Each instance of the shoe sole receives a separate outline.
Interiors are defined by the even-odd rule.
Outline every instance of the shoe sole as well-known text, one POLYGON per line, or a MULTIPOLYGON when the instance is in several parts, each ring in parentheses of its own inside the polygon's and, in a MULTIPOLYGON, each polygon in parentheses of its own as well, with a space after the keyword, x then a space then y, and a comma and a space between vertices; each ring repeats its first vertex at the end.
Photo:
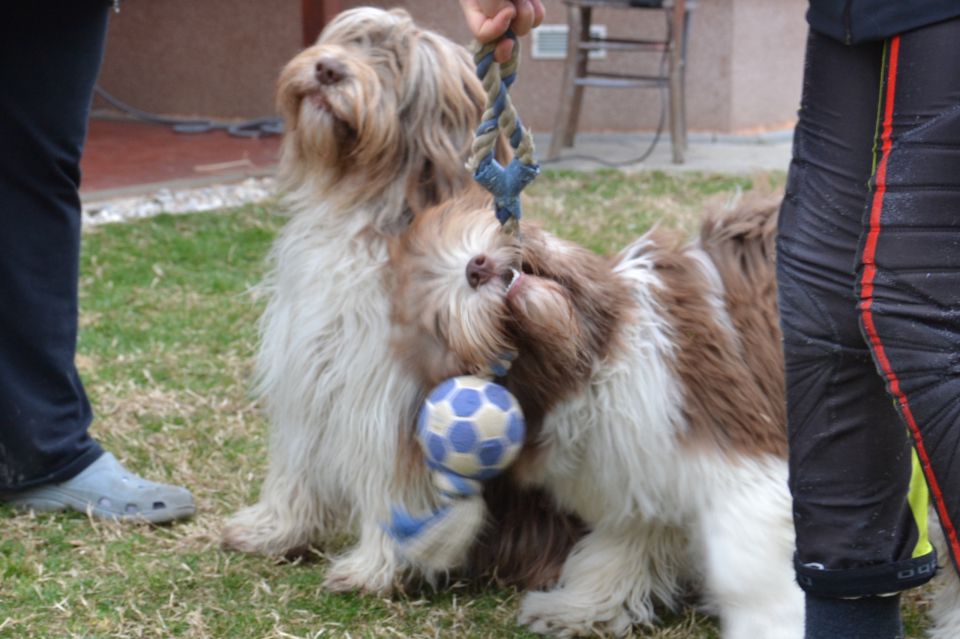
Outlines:
POLYGON ((101 519, 124 521, 143 521, 156 524, 169 522, 190 517, 195 513, 195 507, 191 505, 169 508, 147 513, 141 512, 134 513, 118 512, 107 510, 85 501, 77 500, 65 494, 61 494, 59 499, 39 497, 12 499, 5 503, 19 510, 41 512, 56 512, 75 511, 85 514, 89 512, 92 516, 101 519))

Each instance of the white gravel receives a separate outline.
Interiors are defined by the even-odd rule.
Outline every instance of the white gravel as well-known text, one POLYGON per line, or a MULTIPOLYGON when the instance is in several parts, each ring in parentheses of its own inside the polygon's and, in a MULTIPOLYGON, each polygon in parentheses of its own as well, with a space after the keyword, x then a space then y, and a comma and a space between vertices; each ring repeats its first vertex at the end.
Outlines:
POLYGON ((180 189, 160 189, 153 193, 137 196, 128 196, 82 204, 82 220, 84 225, 96 225, 150 217, 163 213, 179 214, 233 207, 265 200, 275 196, 275 180, 269 176, 260 178, 250 178, 238 183, 212 185, 203 187, 180 189))

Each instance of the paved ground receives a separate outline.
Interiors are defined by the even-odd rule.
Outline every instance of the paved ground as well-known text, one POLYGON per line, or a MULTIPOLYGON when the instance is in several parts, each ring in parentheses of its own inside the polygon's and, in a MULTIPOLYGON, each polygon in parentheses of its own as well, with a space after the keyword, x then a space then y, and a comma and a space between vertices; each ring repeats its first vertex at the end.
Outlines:
MULTIPOLYGON (((784 131, 758 136, 710 136, 702 134, 691 134, 684 164, 673 164, 670 138, 661 138, 647 158, 641 162, 634 161, 647 152, 652 141, 652 135, 588 134, 578 136, 574 148, 564 150, 558 162, 546 162, 545 166, 551 168, 565 168, 579 170, 600 168, 611 164, 628 171, 639 170, 652 170, 717 173, 752 173, 760 171, 787 170, 790 159, 792 131, 784 131)), ((544 157, 549 146, 549 136, 534 135, 539 156, 544 157)))
MULTIPOLYGON (((251 181, 252 177, 270 177, 278 155, 279 138, 243 139, 231 138, 222 132, 193 135, 176 134, 166 128, 126 122, 94 121, 84 157, 81 196, 87 221, 107 221, 151 214, 155 210, 197 210, 241 203, 272 189, 271 180, 251 181)), ((612 166, 628 171, 660 170, 670 172, 687 171, 748 174, 763 171, 786 170, 789 165, 792 131, 780 131, 754 136, 713 136, 705 134, 691 134, 684 164, 673 164, 669 137, 660 138, 648 155, 653 138, 651 134, 579 134, 574 148, 565 150, 558 161, 545 161, 550 136, 535 134, 535 143, 544 168, 588 170, 612 166)))
POLYGON ((81 166, 82 172, 81 196, 85 203, 121 197, 136 196, 164 189, 173 191, 238 182, 250 177, 271 174, 279 156, 280 136, 253 138, 233 137, 222 131, 193 134, 176 133, 169 127, 124 120, 93 118, 91 122, 81 166))

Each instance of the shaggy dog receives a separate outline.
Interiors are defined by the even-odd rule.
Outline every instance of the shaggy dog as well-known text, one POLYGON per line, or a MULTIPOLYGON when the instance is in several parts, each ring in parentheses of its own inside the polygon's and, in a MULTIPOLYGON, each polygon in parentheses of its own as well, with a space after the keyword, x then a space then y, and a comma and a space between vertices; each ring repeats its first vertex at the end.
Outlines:
POLYGON ((396 349, 426 386, 455 374, 479 370, 510 349, 518 354, 504 382, 520 401, 528 422, 528 446, 511 470, 516 481, 545 488, 560 507, 578 515, 590 527, 565 562, 559 582, 552 590, 525 594, 519 620, 536 632, 560 635, 627 634, 632 625, 653 622, 655 601, 672 608, 691 587, 702 593, 706 608, 719 616, 726 639, 799 639, 803 634, 803 599, 792 569, 793 533, 787 478, 784 393, 773 262, 776 202, 755 202, 732 212, 707 216, 698 241, 681 246, 665 233, 649 232, 613 258, 601 257, 525 224, 519 242, 500 232, 488 198, 477 194, 443 204, 416 219, 410 232, 394 244, 396 349))
MULTIPOLYGON (((387 593, 407 572, 383 526, 394 503, 415 511, 434 505, 426 469, 399 454, 400 443, 412 437, 415 414, 425 390, 392 355, 387 240, 402 234, 423 208, 451 198, 471 180, 463 165, 486 99, 469 54, 461 47, 414 24, 405 12, 363 8, 344 12, 326 27, 316 44, 295 57, 280 74, 277 102, 287 124, 279 173, 292 216, 273 246, 271 271, 264 285, 269 300, 261 321, 257 387, 269 421, 269 465, 258 503, 231 516, 222 532, 225 546, 278 557, 337 539, 342 533, 357 534, 359 542, 333 561, 326 575, 327 588, 387 593)), ((503 489, 504 501, 491 507, 500 522, 478 546, 475 564, 521 586, 539 585, 555 577, 577 530, 572 522, 549 512, 550 504, 537 494, 503 489)))

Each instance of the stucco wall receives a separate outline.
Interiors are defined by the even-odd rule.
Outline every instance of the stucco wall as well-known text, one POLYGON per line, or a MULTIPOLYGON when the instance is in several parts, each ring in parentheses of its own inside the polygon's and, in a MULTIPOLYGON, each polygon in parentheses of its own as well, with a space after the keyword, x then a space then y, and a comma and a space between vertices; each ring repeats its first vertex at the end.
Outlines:
MULTIPOLYGON (((251 117, 272 113, 274 82, 280 67, 301 47, 300 0, 167 0, 159 1, 125 2, 121 13, 113 18, 101 83, 106 89, 137 106, 155 112, 230 117, 251 117)), ((799 100, 805 27, 803 13, 806 0, 701 0, 693 15, 688 61, 688 121, 691 131, 729 132, 781 128, 792 123, 799 100)), ((660 99, 657 90, 613 90, 587 89, 580 131, 635 131, 655 128, 660 112, 660 99)), ((536 131, 551 131, 560 91, 561 60, 531 60, 527 41, 514 96, 525 122, 536 131)), ((387 0, 379 2, 340 1, 344 9, 363 4, 406 7, 419 22, 465 44, 469 38, 456 0, 387 0)), ((607 25, 609 35, 659 35, 665 20, 660 11, 607 9, 594 11, 594 23, 607 25)), ((596 68, 650 72, 657 71, 658 55, 611 55, 596 68)), ((545 0, 548 24, 566 23, 566 8, 561 0, 545 0)))
POLYGON ((731 39, 733 45, 730 60, 730 130, 748 130, 759 126, 776 127, 795 121, 800 98, 803 66, 803 54, 807 33, 805 18, 806 0, 736 0, 733 13, 731 39))
POLYGON ((273 95, 276 78, 284 63, 298 51, 301 43, 300 0, 132 0, 122 3, 120 14, 112 14, 103 69, 99 81, 105 90, 136 107, 159 113, 227 117, 251 117, 274 114, 273 95))

